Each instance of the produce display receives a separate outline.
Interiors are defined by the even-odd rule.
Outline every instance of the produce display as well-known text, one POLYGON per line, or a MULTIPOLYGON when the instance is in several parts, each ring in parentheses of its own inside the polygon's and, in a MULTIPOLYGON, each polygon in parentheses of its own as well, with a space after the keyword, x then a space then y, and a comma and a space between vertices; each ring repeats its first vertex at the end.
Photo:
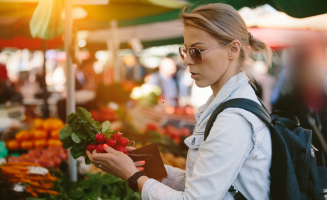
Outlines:
POLYGON ((53 190, 59 193, 59 195, 44 194, 38 195, 44 199, 59 200, 97 200, 101 199, 105 200, 141 200, 141 195, 139 192, 135 192, 130 189, 127 182, 121 179, 116 177, 109 174, 101 173, 86 173, 84 179, 74 182, 70 181, 68 175, 61 175, 55 183, 52 189, 53 190))
POLYGON ((53 147, 49 147, 45 149, 41 149, 41 148, 37 149, 33 149, 29 150, 27 154, 22 154, 18 157, 9 156, 8 158, 8 162, 15 163, 27 162, 36 164, 48 168, 59 167, 62 161, 67 160, 68 156, 67 151, 62 148, 62 147, 55 146, 53 147))
POLYGON ((105 143, 112 147, 116 150, 128 154, 125 148, 130 142, 126 137, 122 137, 122 133, 111 131, 110 128, 111 125, 109 121, 103 122, 101 127, 99 122, 93 119, 91 113, 84 108, 78 107, 76 113, 71 113, 67 118, 67 122, 69 125, 61 129, 59 134, 59 138, 63 144, 62 146, 65 150, 71 147, 70 152, 73 158, 76 159, 81 156, 85 156, 85 163, 90 165, 91 161, 86 154, 86 150, 92 151, 96 149, 98 153, 104 153, 106 152, 103 147, 105 143))
POLYGON ((20 150, 18 149, 26 150, 36 148, 53 147, 57 146, 61 146, 62 144, 59 139, 59 133, 60 129, 65 125, 60 119, 53 118, 49 118, 45 120, 38 118, 34 120, 33 127, 29 130, 23 130, 15 134, 15 139, 6 141, 6 147, 10 150, 20 150))
MULTIPOLYGON (((9 150, 9 155, 6 159, 7 163, 0 166, 1 173, 0 180, 0 193, 5 192, 6 194, 17 195, 17 199, 25 199, 29 197, 44 199, 60 200, 77 199, 127 199, 138 200, 142 198, 140 192, 133 192, 123 180, 103 172, 97 168, 84 165, 87 170, 80 172, 84 175, 79 175, 78 182, 70 182, 67 169, 68 147, 73 158, 76 159, 83 156, 87 165, 91 163, 85 152, 87 150, 91 152, 95 150, 99 153, 107 153, 102 146, 105 144, 130 156, 134 156, 126 151, 127 146, 141 147, 150 143, 157 143, 164 164, 183 169, 186 169, 186 159, 187 147, 184 143, 184 139, 191 135, 191 131, 188 127, 177 128, 178 124, 168 123, 159 125, 159 120, 154 123, 144 122, 145 128, 137 128, 129 116, 122 116, 122 112, 118 115, 108 107, 103 107, 98 110, 92 110, 89 112, 85 109, 80 107, 76 109, 76 113, 71 113, 67 118, 67 125, 55 118, 43 119, 38 118, 33 121, 33 127, 28 130, 22 130, 15 135, 15 139, 6 141, 6 146, 9 150), (41 167, 51 171, 44 174, 45 175, 28 173, 29 167, 41 167), (24 192, 16 192, 11 189, 17 185, 24 185, 24 192), (118 120, 119 116, 124 120, 119 120, 120 124, 119 128, 115 125, 111 125, 110 121, 118 120), (95 172, 83 174, 87 171, 91 172, 92 170, 95 172), (138 141, 136 145, 134 141, 138 141)), ((174 109, 171 116, 184 115, 191 115, 191 109, 184 107, 174 109)), ((14 196, 8 196, 9 199, 14 196)))
POLYGON ((90 110, 91 115, 94 120, 99 121, 104 121, 108 120, 109 121, 113 121, 118 120, 119 117, 118 116, 115 112, 115 111, 110 108, 106 106, 102 106, 99 111, 95 110, 90 110))
POLYGON ((4 165, 0 165, 1 174, 2 178, 6 179, 11 183, 23 183, 27 184, 25 188, 28 193, 33 197, 37 197, 39 193, 47 193, 53 195, 58 195, 58 191, 50 190, 53 186, 53 182, 57 181, 57 177, 50 175, 47 169, 43 168, 38 164, 26 162, 9 162, 4 165))

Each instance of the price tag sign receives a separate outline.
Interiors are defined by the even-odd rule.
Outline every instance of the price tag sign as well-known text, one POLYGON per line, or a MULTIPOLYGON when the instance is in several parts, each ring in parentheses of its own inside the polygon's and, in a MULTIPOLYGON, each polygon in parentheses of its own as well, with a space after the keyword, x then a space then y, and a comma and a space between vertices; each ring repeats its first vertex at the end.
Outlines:
POLYGON ((41 167, 36 167, 32 166, 27 168, 29 169, 28 173, 32 174, 36 174, 43 175, 43 176, 47 174, 49 172, 48 169, 41 167))

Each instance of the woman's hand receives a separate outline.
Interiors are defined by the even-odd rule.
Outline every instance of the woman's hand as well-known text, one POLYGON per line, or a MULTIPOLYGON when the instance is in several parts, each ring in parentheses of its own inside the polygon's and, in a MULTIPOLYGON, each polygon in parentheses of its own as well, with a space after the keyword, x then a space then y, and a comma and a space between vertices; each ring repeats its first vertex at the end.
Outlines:
MULTIPOLYGON (((97 153, 95 149, 92 153, 88 151, 86 151, 86 152, 92 163, 97 167, 101 166, 101 170, 107 173, 111 174, 124 180, 127 180, 138 171, 140 170, 144 170, 144 168, 140 166, 145 165, 145 161, 139 161, 134 163, 132 159, 127 155, 121 152, 117 151, 105 144, 104 145, 104 149, 109 153, 97 153)), ((129 151, 135 149, 128 146, 127 150, 129 151)))

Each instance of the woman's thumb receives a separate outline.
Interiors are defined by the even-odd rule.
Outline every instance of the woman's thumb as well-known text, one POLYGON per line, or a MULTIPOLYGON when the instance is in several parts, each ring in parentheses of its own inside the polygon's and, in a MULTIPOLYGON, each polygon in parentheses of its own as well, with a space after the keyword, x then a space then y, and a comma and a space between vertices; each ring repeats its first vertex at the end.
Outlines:
POLYGON ((104 148, 106 152, 114 154, 117 156, 118 156, 117 152, 119 152, 110 147, 106 144, 104 144, 103 147, 104 148))

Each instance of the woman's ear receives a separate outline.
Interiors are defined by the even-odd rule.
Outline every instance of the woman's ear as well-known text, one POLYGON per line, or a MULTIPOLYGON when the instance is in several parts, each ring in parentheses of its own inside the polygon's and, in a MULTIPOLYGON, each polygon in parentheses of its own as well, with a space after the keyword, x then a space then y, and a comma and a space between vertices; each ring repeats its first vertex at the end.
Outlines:
POLYGON ((235 40, 231 42, 229 46, 229 59, 232 60, 238 57, 239 54, 241 49, 241 43, 237 40, 235 40))

